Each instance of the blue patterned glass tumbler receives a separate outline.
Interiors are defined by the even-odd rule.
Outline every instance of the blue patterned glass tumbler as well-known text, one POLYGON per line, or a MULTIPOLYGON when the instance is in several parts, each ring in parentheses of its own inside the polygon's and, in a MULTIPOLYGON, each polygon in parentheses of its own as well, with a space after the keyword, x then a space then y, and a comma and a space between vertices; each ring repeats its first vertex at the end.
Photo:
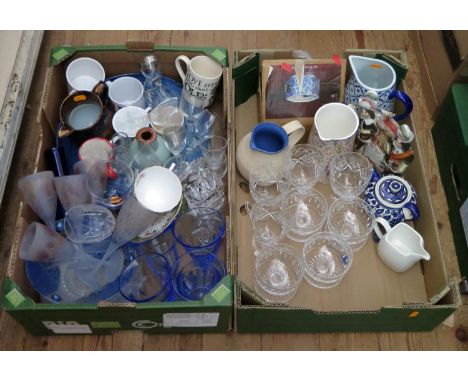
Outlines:
POLYGON ((172 269, 171 279, 173 288, 178 297, 184 300, 195 301, 201 300, 206 294, 210 293, 213 288, 225 277, 226 273, 225 267, 221 259, 209 251, 201 250, 195 250, 184 254, 178 258, 172 269))
POLYGON ((185 251, 189 252, 195 250, 205 250, 216 254, 220 246, 222 238, 224 235, 226 222, 224 216, 219 212, 211 208, 200 207, 189 210, 178 218, 175 222, 173 229, 174 236, 179 244, 183 246, 185 251))
POLYGON ((120 277, 120 293, 128 300, 134 302, 148 302, 165 301, 171 294, 172 285, 170 281, 171 271, 171 267, 167 260, 162 256, 157 254, 145 254, 133 260, 125 269, 120 277))

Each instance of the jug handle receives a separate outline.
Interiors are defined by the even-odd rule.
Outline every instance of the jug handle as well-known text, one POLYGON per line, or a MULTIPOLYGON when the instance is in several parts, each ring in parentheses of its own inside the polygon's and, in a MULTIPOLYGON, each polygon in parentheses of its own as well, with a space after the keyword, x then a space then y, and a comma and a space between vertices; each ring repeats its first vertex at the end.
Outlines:
MULTIPOLYGON (((412 216, 413 217, 410 217, 406 220, 415 220, 419 218, 420 214, 419 208, 418 208, 416 204, 412 203, 407 203, 403 208, 403 210, 407 209, 408 210, 411 212, 412 216)), ((404 210, 405 219, 407 215, 406 214, 404 210)))
POLYGON ((390 230, 391 232, 391 227, 387 220, 381 217, 377 217, 374 222, 373 224, 373 228, 379 239, 382 239, 390 230), (384 230, 382 231, 384 232, 381 231, 380 226, 382 226, 384 230))
POLYGON ((105 102, 108 96, 109 87, 108 82, 110 83, 110 81, 104 82, 105 81, 100 81, 93 87, 92 92, 93 93, 98 96, 103 104, 105 104, 105 102))
POLYGON ((63 138, 68 136, 72 134, 73 130, 68 127, 69 126, 64 126, 61 122, 58 132, 58 136, 59 138, 63 138))
POLYGON ((409 116, 413 109, 413 103, 410 97, 405 93, 401 91, 395 90, 390 93, 388 97, 389 101, 390 100, 395 98, 404 104, 405 108, 405 110, 403 114, 396 115, 392 118, 396 121, 400 121, 404 119, 409 116))
POLYGON ((295 145, 304 135, 305 133, 305 129, 303 125, 298 121, 294 120, 282 126, 283 128, 286 132, 288 134, 289 140, 288 146, 291 147, 295 145))

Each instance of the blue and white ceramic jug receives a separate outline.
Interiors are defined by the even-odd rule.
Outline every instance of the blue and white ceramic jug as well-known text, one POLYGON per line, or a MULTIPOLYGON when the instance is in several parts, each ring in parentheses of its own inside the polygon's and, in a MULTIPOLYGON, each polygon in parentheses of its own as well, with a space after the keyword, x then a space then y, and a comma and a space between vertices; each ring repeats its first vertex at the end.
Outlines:
POLYGON ((384 61, 367 57, 350 55, 349 61, 352 73, 346 85, 344 100, 345 104, 358 104, 359 98, 367 94, 372 93, 378 97, 378 109, 383 109, 387 111, 393 112, 394 108, 394 98, 402 102, 405 108, 405 113, 393 117, 397 121, 402 120, 410 114, 413 108, 413 104, 411 99, 406 93, 396 90, 396 75, 395 71, 391 65, 384 61))
POLYGON ((392 227, 401 221, 415 220, 419 218, 420 214, 417 204, 417 197, 414 189, 404 178, 394 175, 381 176, 374 168, 371 179, 364 193, 364 199, 372 208, 376 217, 381 217, 387 220, 392 227))

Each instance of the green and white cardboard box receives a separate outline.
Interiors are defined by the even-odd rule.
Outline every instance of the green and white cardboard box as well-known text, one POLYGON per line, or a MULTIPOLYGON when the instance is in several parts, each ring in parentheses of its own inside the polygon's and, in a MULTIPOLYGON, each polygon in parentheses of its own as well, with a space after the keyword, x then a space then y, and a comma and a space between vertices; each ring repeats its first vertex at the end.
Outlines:
MULTIPOLYGON (((236 271, 235 294, 235 329, 239 332, 373 332, 396 331, 430 331, 452 314, 460 306, 460 295, 454 279, 447 275, 430 197, 416 130, 414 145, 415 157, 404 176, 416 188, 421 218, 414 222, 415 229, 423 236, 426 248, 431 255, 431 260, 417 265, 407 272, 399 274, 388 269, 379 259, 376 252, 376 244, 370 239, 362 250, 355 254, 351 270, 337 287, 323 290, 311 287, 306 281, 302 282, 296 295, 287 305, 268 303, 255 293, 252 287, 254 255, 248 218, 242 205, 250 198, 246 182, 236 170, 233 156, 231 160, 231 177, 233 197, 233 259, 236 271)), ((235 51, 232 67, 233 85, 231 91, 233 135, 232 147, 260 121, 261 62, 268 59, 294 59, 293 51, 235 51)), ((359 50, 345 52, 344 57, 353 54, 372 56, 384 52, 359 50)), ((384 51, 405 63, 405 58, 401 51, 384 51)), ((330 195, 330 187, 320 185, 320 191, 330 195)), ((405 122, 411 126, 413 121, 409 117, 405 122)), ((404 82, 399 87, 404 90, 404 82)), ((231 155, 236 155, 232 149, 231 155)))
MULTIPOLYGON (((155 303, 121 304, 104 303, 96 304, 53 304, 40 302, 39 296, 30 286, 25 274, 24 263, 18 256, 19 244, 23 233, 28 224, 38 218, 26 204, 22 203, 18 206, 18 219, 9 264, 2 291, 2 307, 33 335, 43 335, 89 333, 107 333, 114 330, 133 330, 138 329, 153 333, 189 333, 226 332, 232 328, 233 304, 233 272, 230 246, 231 240, 230 215, 227 214, 227 227, 224 242, 225 261, 228 274, 202 301, 183 301, 155 303)), ((52 50, 44 89, 41 109, 37 121, 37 152, 23 154, 35 156, 35 172, 45 169, 43 154, 45 150, 53 146, 55 126, 58 122, 58 112, 60 104, 67 94, 65 70, 71 60, 84 56, 96 59, 103 65, 107 76, 139 72, 139 64, 144 56, 151 52, 157 55, 160 60, 163 74, 180 81, 174 65, 175 58, 181 54, 191 57, 206 54, 224 66, 223 75, 212 109, 217 115, 216 130, 218 134, 230 135, 228 120, 228 57, 225 48, 168 47, 156 46, 143 42, 133 42, 123 46, 113 46, 59 47, 52 50)))

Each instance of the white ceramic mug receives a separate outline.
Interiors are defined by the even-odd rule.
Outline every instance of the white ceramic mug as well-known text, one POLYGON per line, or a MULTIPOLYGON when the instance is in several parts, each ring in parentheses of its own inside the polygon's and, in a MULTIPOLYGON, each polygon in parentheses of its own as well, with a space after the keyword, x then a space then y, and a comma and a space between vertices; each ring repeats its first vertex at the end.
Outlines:
POLYGON ((410 269, 416 263, 421 260, 430 260, 430 255, 424 248, 424 241, 419 233, 406 223, 399 223, 392 228, 386 219, 379 217, 374 221, 374 230, 380 239, 377 250, 379 257, 388 267, 396 272, 404 272, 410 269), (382 227, 383 231, 379 228, 382 227))
POLYGON ((141 82, 137 79, 133 77, 125 76, 117 79, 113 81, 106 81, 106 85, 108 86, 109 90, 109 98, 117 109, 127 106, 137 106, 141 108, 145 108, 144 92, 144 88, 141 82))
POLYGON ((69 94, 76 91, 92 91, 95 85, 99 82, 105 80, 105 73, 104 69, 100 63, 92 58, 82 57, 71 62, 66 69, 66 80, 69 94))
POLYGON ((186 56, 182 55, 176 58, 175 62, 176 68, 183 81, 183 86, 189 93, 191 95, 204 100, 203 107, 208 107, 213 101, 216 90, 217 87, 223 72, 223 67, 207 56, 197 56, 191 59, 186 56), (186 74, 181 66, 181 62, 185 63, 187 67, 186 74))

